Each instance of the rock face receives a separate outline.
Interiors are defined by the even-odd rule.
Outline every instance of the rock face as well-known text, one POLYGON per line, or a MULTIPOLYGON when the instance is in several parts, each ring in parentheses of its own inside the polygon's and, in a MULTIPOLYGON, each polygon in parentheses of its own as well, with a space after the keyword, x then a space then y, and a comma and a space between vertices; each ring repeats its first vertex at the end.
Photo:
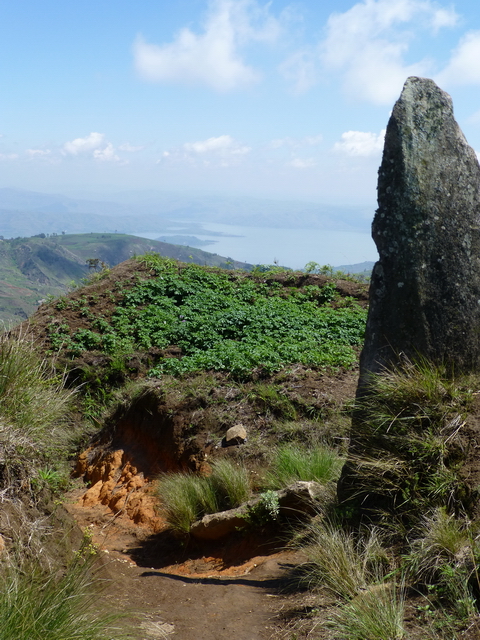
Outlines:
POLYGON ((378 207, 371 231, 380 257, 373 270, 370 291, 370 304, 365 343, 361 359, 361 386, 368 372, 377 372, 385 365, 397 362, 402 353, 414 360, 419 354, 434 362, 446 364, 451 371, 459 372, 477 369, 480 365, 480 169, 474 150, 469 147, 454 117, 451 98, 431 80, 412 76, 406 80, 401 96, 394 107, 386 132, 384 152, 378 179, 378 207))

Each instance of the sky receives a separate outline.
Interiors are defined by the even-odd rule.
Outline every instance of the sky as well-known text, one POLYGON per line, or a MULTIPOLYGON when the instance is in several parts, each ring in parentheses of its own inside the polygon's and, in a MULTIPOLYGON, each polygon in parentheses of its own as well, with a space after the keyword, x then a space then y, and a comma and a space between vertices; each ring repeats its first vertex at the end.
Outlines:
POLYGON ((126 190, 159 190, 214 193, 342 204, 370 204, 376 202, 376 181, 389 114, 408 75, 431 77, 453 97, 456 117, 472 147, 480 153, 480 2, 469 0, 452 3, 428 0, 305 0, 301 1, 277 0, 83 0, 77 3, 60 0, 20 0, 0 3, 0 186, 88 195, 126 190))

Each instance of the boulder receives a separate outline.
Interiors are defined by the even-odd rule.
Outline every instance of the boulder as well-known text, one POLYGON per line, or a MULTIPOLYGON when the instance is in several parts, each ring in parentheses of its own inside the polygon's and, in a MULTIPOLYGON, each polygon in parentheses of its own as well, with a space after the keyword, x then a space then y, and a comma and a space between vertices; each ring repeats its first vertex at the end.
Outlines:
MULTIPOLYGON (((279 506, 279 514, 289 517, 297 517, 303 514, 311 514, 318 513, 322 501, 329 499, 332 495, 332 490, 330 486, 326 487, 316 482, 310 482, 298 481, 286 488, 276 492, 279 506)), ((213 514, 209 514, 193 524, 189 532, 195 538, 207 540, 216 540, 226 536, 239 529, 246 527, 249 523, 249 516, 262 499, 260 495, 237 508, 213 514)))
POLYGON ((456 373, 476 370, 480 364, 480 169, 475 152, 468 144, 454 117, 451 98, 430 79, 411 77, 406 80, 401 96, 395 105, 387 127, 383 157, 378 176, 378 208, 372 226, 372 234, 379 253, 379 260, 374 267, 371 280, 369 312, 360 373, 362 384, 369 372, 377 372, 405 355, 413 361, 419 356, 444 365, 456 373))
MULTIPOLYGON (((476 371, 480 365, 480 168, 475 152, 467 143, 454 117, 451 98, 430 79, 409 77, 393 110, 386 131, 384 151, 378 178, 378 206, 371 230, 380 256, 373 270, 369 295, 369 307, 364 346, 360 360, 360 375, 356 399, 366 398, 371 391, 369 383, 372 373, 422 360, 445 366, 449 375, 476 371)), ((338 498, 345 504, 352 503, 360 514, 388 510, 403 502, 394 490, 388 495, 377 487, 397 482, 397 476, 390 477, 388 469, 389 447, 366 429, 360 402, 353 414, 349 452, 338 486, 338 498), (378 486, 366 479, 361 465, 371 473, 378 461, 378 486)))

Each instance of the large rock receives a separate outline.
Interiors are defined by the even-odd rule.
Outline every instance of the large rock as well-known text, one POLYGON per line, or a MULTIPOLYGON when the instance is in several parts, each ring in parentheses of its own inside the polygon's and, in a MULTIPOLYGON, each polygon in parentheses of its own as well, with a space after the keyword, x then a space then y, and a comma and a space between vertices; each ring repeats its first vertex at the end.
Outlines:
POLYGON ((372 234, 379 252, 379 259, 373 270, 370 291, 370 303, 365 343, 361 358, 361 385, 368 372, 378 372, 383 366, 398 362, 403 353, 413 361, 420 355, 434 362, 446 364, 451 371, 460 372, 478 369, 480 361, 480 169, 475 152, 468 145, 454 117, 451 98, 430 79, 411 77, 406 80, 401 96, 395 105, 387 127, 384 151, 378 179, 378 208, 372 225, 372 234))
MULTIPOLYGON (((303 513, 312 515, 319 512, 321 505, 332 499, 332 489, 330 485, 325 486, 313 481, 298 481, 281 490, 275 492, 278 499, 279 514, 288 518, 300 517, 303 513)), ((192 525, 189 533, 195 538, 207 540, 217 540, 249 525, 251 515, 262 501, 261 495, 238 507, 230 510, 207 515, 192 525)))
POLYGON ((473 149, 469 147, 454 117, 451 98, 430 79, 409 77, 393 110, 386 132, 384 152, 378 179, 378 208, 373 222, 372 233, 379 252, 379 260, 374 267, 370 288, 370 302, 364 347, 360 361, 360 376, 357 397, 360 401, 353 415, 349 454, 338 485, 338 498, 346 505, 350 504, 358 515, 395 509, 406 501, 402 493, 402 474, 395 466, 404 462, 395 439, 395 425, 391 422, 386 433, 392 437, 390 441, 371 426, 364 402, 373 391, 369 383, 371 374, 419 359, 445 365, 450 375, 479 369, 480 363, 480 167, 473 149))

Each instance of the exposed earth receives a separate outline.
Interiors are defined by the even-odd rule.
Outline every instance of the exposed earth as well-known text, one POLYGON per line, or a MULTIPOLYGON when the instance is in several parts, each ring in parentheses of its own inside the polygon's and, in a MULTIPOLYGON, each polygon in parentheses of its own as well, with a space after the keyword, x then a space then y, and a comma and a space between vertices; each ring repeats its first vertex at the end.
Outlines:
MULTIPOLYGON (((255 448, 255 455, 262 455, 262 447, 247 444, 226 448, 210 442, 207 433, 199 429, 193 443, 190 435, 188 447, 180 435, 193 418, 199 424, 212 407, 176 401, 174 426, 165 421, 173 406, 160 402, 155 406, 154 399, 161 400, 162 395, 153 383, 150 390, 131 411, 114 417, 115 435, 112 440, 108 428, 99 441, 79 456, 76 472, 78 487, 68 495, 65 506, 82 529, 89 528, 99 549, 104 574, 109 580, 105 597, 119 610, 136 612, 132 619, 138 630, 135 639, 142 640, 169 637, 185 640, 234 638, 249 640, 285 637, 284 611, 308 612, 304 594, 290 595, 285 592, 286 581, 293 568, 303 560, 300 553, 286 549, 287 529, 265 528, 259 531, 241 531, 221 540, 211 542, 179 538, 169 530, 158 511, 159 500, 154 493, 154 480, 159 471, 189 464, 201 469, 209 455, 237 455, 241 448, 255 448), (150 427, 164 420, 163 437, 153 440, 150 427)), ((332 376, 305 371, 300 367, 284 384, 291 392, 318 397, 325 406, 342 403, 355 392, 356 372, 345 372, 332 376)), ((268 442, 266 427, 270 419, 247 403, 238 402, 235 410, 252 433, 255 426, 268 442)), ((217 396, 232 394, 232 382, 217 374, 215 392, 217 396)))

